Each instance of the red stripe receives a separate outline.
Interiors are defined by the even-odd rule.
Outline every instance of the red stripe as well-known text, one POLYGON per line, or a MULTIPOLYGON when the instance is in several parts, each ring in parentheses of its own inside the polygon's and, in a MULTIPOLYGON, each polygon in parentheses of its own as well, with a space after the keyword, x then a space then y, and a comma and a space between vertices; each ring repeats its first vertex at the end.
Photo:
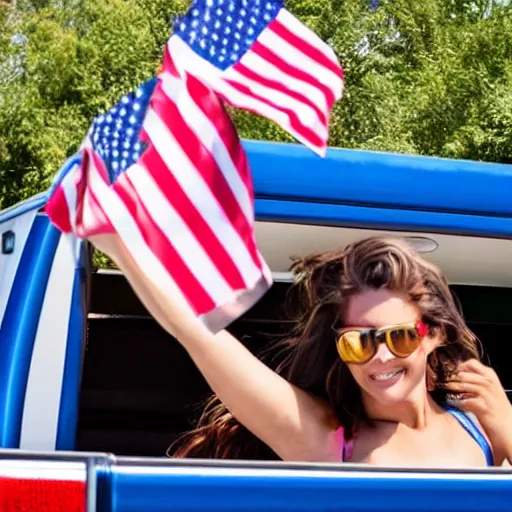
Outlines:
POLYGON ((185 193, 176 179, 156 150, 152 148, 141 157, 141 163, 152 177, 168 201, 179 214, 211 259, 232 289, 242 289, 247 287, 240 272, 227 251, 223 247, 209 225, 198 211, 190 199, 185 193))
POLYGON ((324 95, 326 100, 327 108, 330 109, 335 101, 335 96, 332 90, 323 84, 315 77, 288 63, 278 55, 263 45, 257 40, 253 45, 251 49, 262 58, 266 60, 275 66, 281 69, 281 71, 299 80, 301 80, 319 89, 324 95))
POLYGON ((342 68, 324 53, 314 46, 308 43, 308 41, 300 37, 293 32, 285 25, 277 19, 274 19, 268 28, 290 44, 315 61, 332 72, 343 80, 343 72, 342 68))
POLYGON ((169 51, 168 49, 168 45, 166 45, 164 49, 163 68, 161 71, 163 71, 167 72, 173 76, 178 77, 179 77, 179 74, 175 66, 169 51))
POLYGON ((115 230, 101 204, 97 199, 90 187, 87 179, 89 172, 88 168, 92 160, 102 180, 108 185, 106 169, 101 158, 94 153, 91 148, 85 148, 82 153, 81 174, 80 180, 77 185, 77 200, 75 220, 76 225, 75 229, 77 237, 86 238, 93 235, 109 233, 114 233, 115 230), (89 224, 84 224, 84 212, 90 212, 87 216, 89 224))
MULTIPOLYGON (((230 80, 225 81, 244 95, 257 99, 263 103, 264 103, 287 115, 290 121, 290 126, 311 144, 316 147, 324 147, 326 141, 325 141, 307 126, 303 124, 297 115, 296 112, 291 109, 282 107, 262 96, 258 95, 251 91, 249 87, 243 84, 230 80)), ((264 115, 255 108, 246 108, 260 115, 264 115)))
POLYGON ((188 73, 186 79, 188 89, 197 106, 202 110, 205 115, 212 123, 216 129, 217 133, 227 149, 232 161, 248 191, 250 200, 254 201, 253 181, 249 165, 245 151, 242 146, 236 129, 230 117, 216 94, 199 80, 188 73))
POLYGON ((86 238, 95 235, 112 233, 116 232, 107 215, 98 201, 90 187, 87 188, 80 201, 80 217, 77 217, 76 226, 76 235, 81 238, 86 238), (88 220, 87 226, 83 221, 84 219, 83 211, 89 211, 88 220))
POLYGON ((113 187, 115 191, 126 207, 130 215, 137 225, 145 242, 171 276, 194 309, 196 313, 200 315, 210 311, 215 308, 215 304, 178 253, 167 237, 155 222, 138 196, 134 187, 127 175, 124 173, 119 176, 113 187))
POLYGON ((44 479, 19 479, 0 477, 0 512, 86 512, 86 483, 81 481, 60 481, 44 479))
POLYGON ((326 115, 308 98, 304 95, 285 86, 280 82, 276 80, 272 80, 267 78, 262 75, 257 73, 245 65, 241 61, 233 66, 232 68, 247 78, 261 84, 265 87, 281 92, 303 104, 307 105, 315 111, 320 121, 326 126, 328 122, 326 115))
MULTIPOLYGON (((200 174, 229 220, 244 242, 256 266, 260 269, 260 262, 255 251, 255 244, 253 244, 253 228, 248 222, 225 177, 208 149, 189 127, 176 106, 166 95, 159 84, 153 96, 152 107, 169 131, 173 133, 182 148, 192 163, 194 167, 200 174)), ((217 117, 225 113, 217 111, 217 117)))
POLYGON ((49 199, 45 207, 46 212, 51 221, 57 228, 65 233, 69 233, 73 230, 70 221, 70 214, 65 194, 60 184, 49 199))

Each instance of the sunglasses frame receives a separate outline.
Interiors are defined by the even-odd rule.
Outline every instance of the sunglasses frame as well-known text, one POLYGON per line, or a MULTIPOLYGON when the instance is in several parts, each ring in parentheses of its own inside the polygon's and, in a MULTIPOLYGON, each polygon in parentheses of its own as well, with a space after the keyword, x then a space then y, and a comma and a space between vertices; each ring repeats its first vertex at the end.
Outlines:
POLYGON ((379 344, 384 342, 391 353, 398 358, 405 358, 410 356, 419 346, 424 337, 429 334, 429 327, 421 320, 415 322, 411 322, 385 326, 381 328, 346 327, 337 331, 336 346, 339 356, 345 363, 354 364, 364 364, 372 359, 378 351, 379 344), (349 332, 357 332, 361 335, 366 334, 371 341, 373 350, 370 356, 361 361, 345 361, 342 355, 342 351, 340 347, 343 335, 349 332), (391 338, 391 331, 401 330, 414 330, 418 336, 418 342, 415 348, 409 354, 405 355, 397 354, 394 348, 391 338))

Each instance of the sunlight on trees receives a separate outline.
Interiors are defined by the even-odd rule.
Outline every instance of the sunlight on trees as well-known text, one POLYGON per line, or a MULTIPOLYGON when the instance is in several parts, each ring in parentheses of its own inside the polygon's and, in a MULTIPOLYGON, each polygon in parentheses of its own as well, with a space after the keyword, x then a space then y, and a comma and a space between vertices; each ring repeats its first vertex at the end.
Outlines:
MULTIPOLYGON (((333 47, 345 68, 346 86, 344 98, 334 107, 331 122, 331 146, 512 163, 512 7, 509 1, 424 0, 420 2, 401 0, 290 0, 286 6, 333 47)), ((61 164, 79 145, 93 117, 113 104, 124 94, 155 73, 161 61, 163 46, 170 33, 170 22, 188 7, 186 0, 12 0, 0 4, 0 209, 46 188, 61 164)), ((294 141, 273 123, 246 112, 232 112, 242 138, 294 141)))

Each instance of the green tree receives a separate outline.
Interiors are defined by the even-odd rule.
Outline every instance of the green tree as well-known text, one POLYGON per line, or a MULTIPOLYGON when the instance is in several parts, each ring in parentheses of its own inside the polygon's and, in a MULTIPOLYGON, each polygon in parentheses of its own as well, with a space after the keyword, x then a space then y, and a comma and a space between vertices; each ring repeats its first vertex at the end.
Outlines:
POLYGON ((178 13, 179 4, 167 2, 167 10, 163 9, 164 2, 160 2, 160 11, 148 12, 150 2, 131 0, 92 0, 57 2, 41 1, 19 2, 14 9, 2 10, 0 37, 0 208, 47 188, 52 177, 68 156, 75 151, 83 138, 93 117, 107 109, 126 93, 154 74, 161 62, 164 20, 178 13))
MULTIPOLYGON (((287 7, 332 46, 343 64, 346 80, 344 98, 332 109, 330 145, 344 147, 503 162, 512 161, 512 20, 510 2, 486 0, 380 0, 376 9, 370 0, 288 0, 287 7)), ((121 95, 133 89, 157 70, 174 17, 188 8, 187 0, 13 0, 8 8, 0 8, 0 209, 44 189, 66 157, 74 152, 84 136, 93 117, 116 102, 121 95)), ((287 141, 294 140, 273 123, 247 112, 231 111, 241 136, 246 138, 287 141)))

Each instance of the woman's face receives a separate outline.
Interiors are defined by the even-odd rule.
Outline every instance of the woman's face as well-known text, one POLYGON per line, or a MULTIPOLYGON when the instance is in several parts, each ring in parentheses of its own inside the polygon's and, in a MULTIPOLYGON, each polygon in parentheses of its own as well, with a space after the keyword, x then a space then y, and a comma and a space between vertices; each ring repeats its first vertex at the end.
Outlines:
MULTIPOLYGON (((407 358, 397 358, 390 352, 385 343, 380 343, 376 355, 370 360, 363 364, 348 364, 349 369, 362 391, 366 402, 370 399, 381 405, 397 405, 412 398, 418 389, 425 393, 426 379, 427 356, 436 347, 436 339, 427 336, 422 341, 417 349, 407 358)), ((349 301, 345 319, 346 326, 379 328, 396 324, 416 322, 422 318, 417 307, 409 301, 405 295, 384 289, 369 289, 352 297, 349 301)))

